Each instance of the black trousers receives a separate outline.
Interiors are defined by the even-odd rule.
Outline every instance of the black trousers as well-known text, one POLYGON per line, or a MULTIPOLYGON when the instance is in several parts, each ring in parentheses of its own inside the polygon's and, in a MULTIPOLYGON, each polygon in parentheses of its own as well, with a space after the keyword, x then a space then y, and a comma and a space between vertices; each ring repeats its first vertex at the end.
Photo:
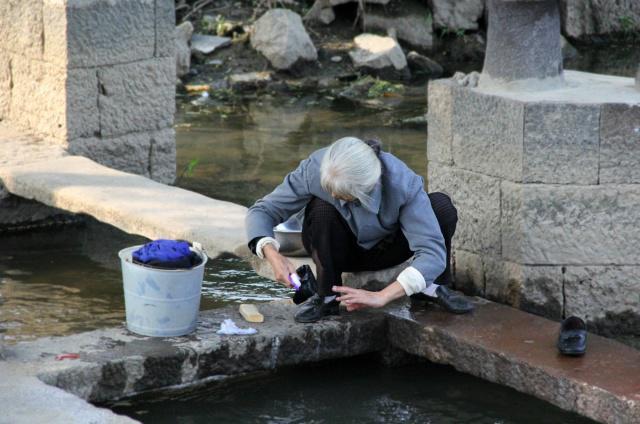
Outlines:
MULTIPOLYGON (((342 285, 341 272, 373 271, 391 267, 408 260, 413 254, 404 235, 400 230, 382 240, 372 248, 367 250, 358 245, 356 237, 336 208, 329 203, 314 197, 306 207, 302 231, 303 244, 311 256, 316 266, 316 277, 318 284, 318 293, 322 296, 329 296, 335 294, 330 288, 334 285, 342 285)), ((445 241, 447 257, 446 270, 435 280, 439 284, 449 284, 452 278, 451 271, 451 241, 456 229, 457 219, 457 211, 450 199, 445 193, 429 193, 430 201, 445 241)))

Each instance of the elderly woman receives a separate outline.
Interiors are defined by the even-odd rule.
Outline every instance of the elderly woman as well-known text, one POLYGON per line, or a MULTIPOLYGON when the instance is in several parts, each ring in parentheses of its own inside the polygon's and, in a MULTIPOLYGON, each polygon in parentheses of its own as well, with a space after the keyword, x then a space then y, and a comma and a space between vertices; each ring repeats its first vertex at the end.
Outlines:
POLYGON ((451 281, 450 260, 451 241, 457 221, 457 213, 448 196, 438 192, 427 195, 423 187, 423 179, 392 154, 381 151, 379 142, 372 140, 365 142, 355 137, 345 137, 313 153, 288 175, 274 191, 256 202, 248 211, 246 225, 250 249, 261 258, 268 260, 278 281, 290 286, 288 276, 296 271, 289 260, 279 253, 279 243, 274 239, 273 227, 305 208, 302 229, 303 244, 316 265, 317 293, 300 306, 294 319, 299 322, 314 322, 326 316, 338 314, 340 302, 344 303, 348 311, 369 307, 382 307, 393 300, 406 295, 418 295, 435 301, 451 312, 464 313, 472 310, 472 305, 463 297, 447 289, 445 285, 451 281), (342 286, 341 273, 384 269, 411 259, 411 264, 385 289, 375 292, 342 286))

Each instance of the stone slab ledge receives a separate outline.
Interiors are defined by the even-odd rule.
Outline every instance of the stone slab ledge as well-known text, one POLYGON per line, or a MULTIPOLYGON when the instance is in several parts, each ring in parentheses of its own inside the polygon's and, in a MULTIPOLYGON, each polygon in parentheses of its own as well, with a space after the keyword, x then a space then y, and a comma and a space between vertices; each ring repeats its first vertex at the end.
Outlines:
MULTIPOLYGON (((589 334, 588 353, 580 359, 558 355, 555 345, 559 323, 502 305, 476 298, 476 310, 471 315, 455 315, 447 313, 434 306, 414 305, 398 302, 383 311, 347 313, 313 324, 299 324, 292 321, 296 306, 286 302, 275 302, 259 306, 266 322, 253 325, 259 332, 251 336, 218 336, 216 332, 224 318, 232 318, 242 326, 246 326, 235 307, 203 312, 196 333, 185 337, 155 338, 134 335, 121 327, 56 338, 45 338, 5 347, 5 362, 0 361, 0 372, 8 369, 22 378, 31 378, 30 384, 41 384, 34 377, 86 400, 97 402, 114 400, 149 390, 186 386, 245 373, 304 363, 381 351, 391 346, 438 363, 449 364, 459 370, 537 397, 565 409, 605 423, 636 423, 640 414, 640 351, 612 340, 589 334), (61 353, 79 353, 79 360, 56 361, 55 356, 61 353)), ((14 392, 0 390, 4 416, 12 417, 14 392)), ((33 396, 22 400, 31 403, 33 409, 45 413, 49 407, 33 396)))

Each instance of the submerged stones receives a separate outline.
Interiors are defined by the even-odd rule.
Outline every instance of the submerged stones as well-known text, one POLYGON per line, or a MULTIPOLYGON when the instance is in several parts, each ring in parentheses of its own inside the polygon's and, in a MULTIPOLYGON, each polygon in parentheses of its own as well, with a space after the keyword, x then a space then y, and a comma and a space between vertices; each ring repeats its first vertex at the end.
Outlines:
POLYGON ((255 22, 251 36, 251 46, 268 59, 271 65, 278 70, 285 70, 290 68, 299 61, 317 61, 317 51, 303 25, 301 17, 296 13, 286 9, 272 9, 266 13, 255 22))

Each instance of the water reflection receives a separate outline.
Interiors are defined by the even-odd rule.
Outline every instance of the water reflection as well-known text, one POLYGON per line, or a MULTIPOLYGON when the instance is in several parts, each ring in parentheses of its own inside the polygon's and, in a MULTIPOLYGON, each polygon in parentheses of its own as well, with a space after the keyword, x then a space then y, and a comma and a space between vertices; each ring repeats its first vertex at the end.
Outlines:
POLYGON ((486 382, 468 375, 454 372, 454 368, 422 363, 410 367, 386 368, 364 357, 308 366, 284 369, 275 373, 237 379, 229 383, 213 385, 186 393, 149 397, 117 404, 113 409, 146 423, 269 423, 434 423, 442 424, 481 423, 489 424, 500 423, 536 424, 543 423, 586 424, 593 422, 510 389, 486 382))
MULTIPOLYGON (((119 259, 116 254, 122 248, 147 242, 145 238, 129 235, 109 226, 90 219, 86 225, 58 230, 4 237, 0 247, 0 332, 8 343, 45 336, 59 336, 108 327, 122 325, 125 319, 124 299, 119 259)), ((208 261, 205 271, 201 311, 236 303, 269 301, 289 296, 289 290, 257 275, 248 264, 237 258, 220 258, 208 261)))
POLYGON ((417 87, 399 109, 393 112, 359 107, 314 96, 302 96, 289 99, 266 96, 225 106, 221 112, 210 113, 218 107, 215 103, 205 108, 194 106, 187 102, 181 102, 177 119, 178 171, 184 169, 190 161, 197 159, 198 163, 192 175, 178 178, 177 185, 213 197, 247 205, 251 204, 282 181, 283 176, 316 149, 326 146, 338 138, 350 135, 361 137, 379 137, 383 142, 385 148, 403 159, 417 172, 426 175, 426 132, 420 129, 400 128, 395 124, 402 118, 425 114, 424 87, 417 87))

